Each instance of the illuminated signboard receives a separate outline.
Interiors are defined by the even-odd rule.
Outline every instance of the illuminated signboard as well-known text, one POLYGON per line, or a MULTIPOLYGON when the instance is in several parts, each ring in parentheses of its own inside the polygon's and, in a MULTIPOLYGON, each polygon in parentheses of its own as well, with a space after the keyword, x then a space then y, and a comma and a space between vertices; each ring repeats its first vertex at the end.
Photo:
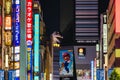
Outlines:
POLYGON ((116 20, 115 25, 116 23, 115 28, 115 32, 120 34, 120 3, 119 5, 120 1, 120 0, 115 0, 115 20, 116 18, 115 22, 116 20))
POLYGON ((32 45, 27 43, 33 42, 32 41, 32 0, 27 0, 27 5, 26 3, 27 7, 26 5, 26 12, 27 10, 26 15, 26 37, 27 45, 32 45))
POLYGON ((12 43, 12 36, 11 32, 5 32, 5 45, 10 46, 12 43))
POLYGON ((13 1, 10 0, 6 0, 5 5, 5 12, 6 14, 10 14, 11 10, 11 2, 13 1))
POLYGON ((18 3, 17 5, 16 3, 16 8, 15 13, 16 11, 15 16, 16 14, 15 23, 14 32, 15 30, 14 34, 15 36, 14 37, 14 42, 15 40, 14 45, 16 46, 20 46, 20 3, 18 3))
POLYGON ((40 37, 39 33, 40 21, 40 15, 38 14, 34 14, 34 72, 39 72, 39 62, 40 64, 39 59, 40 56, 39 53, 40 55, 39 50, 39 45, 40 41, 39 43, 40 37))
POLYGON ((34 80, 39 80, 39 76, 34 76, 34 80))
POLYGON ((94 80, 94 61, 91 61, 91 80, 94 80))
POLYGON ((33 77, 32 72, 32 65, 33 67, 32 62, 32 46, 28 45, 30 46, 27 46, 27 70, 28 76, 28 80, 32 80, 32 75, 33 77))
POLYGON ((14 69, 19 69, 20 67, 20 62, 15 62, 14 65, 14 69))
POLYGON ((73 76, 73 54, 72 50, 61 50, 60 53, 60 58, 59 59, 60 63, 59 61, 60 67, 59 71, 61 71, 59 73, 61 77, 68 76, 69 77, 73 76))
POLYGON ((11 30, 12 23, 11 22, 11 16, 9 15, 10 16, 5 16, 5 30, 11 30))
POLYGON ((86 49, 84 48, 78 48, 78 56, 81 57, 85 57, 86 53, 86 49))
POLYGON ((103 24, 103 52, 106 53, 107 51, 107 24, 103 24))
POLYGON ((32 62, 32 38, 33 40, 32 36, 33 37, 32 33, 33 35, 32 30, 32 24, 33 26, 32 21, 33 21, 32 18, 32 0, 26 0, 26 37, 27 51, 27 80, 32 80, 33 79, 32 70, 32 65, 33 67, 32 62))

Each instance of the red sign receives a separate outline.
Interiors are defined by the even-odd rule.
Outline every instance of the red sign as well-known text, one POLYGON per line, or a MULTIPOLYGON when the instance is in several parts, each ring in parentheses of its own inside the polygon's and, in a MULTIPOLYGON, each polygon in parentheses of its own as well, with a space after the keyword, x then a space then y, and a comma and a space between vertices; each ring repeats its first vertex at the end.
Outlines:
POLYGON ((120 3, 119 5, 120 1, 120 0, 115 0, 115 21, 116 19, 115 24, 116 24, 115 27, 115 31, 116 33, 120 33, 120 3))
MULTIPOLYGON (((26 6, 26 41, 28 41, 32 42, 32 0, 27 0, 26 3, 27 1, 26 6)), ((28 45, 28 44, 27 43, 27 45, 28 45)))

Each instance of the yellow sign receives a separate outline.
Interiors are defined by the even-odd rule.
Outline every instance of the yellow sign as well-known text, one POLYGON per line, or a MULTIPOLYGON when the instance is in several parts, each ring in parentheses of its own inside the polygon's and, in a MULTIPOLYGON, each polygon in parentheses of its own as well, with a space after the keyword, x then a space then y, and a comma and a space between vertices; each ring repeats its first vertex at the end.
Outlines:
POLYGON ((10 14, 11 10, 11 1, 10 0, 6 0, 5 5, 5 12, 6 14, 10 14))
POLYGON ((120 57, 120 49, 115 49, 115 57, 120 57))

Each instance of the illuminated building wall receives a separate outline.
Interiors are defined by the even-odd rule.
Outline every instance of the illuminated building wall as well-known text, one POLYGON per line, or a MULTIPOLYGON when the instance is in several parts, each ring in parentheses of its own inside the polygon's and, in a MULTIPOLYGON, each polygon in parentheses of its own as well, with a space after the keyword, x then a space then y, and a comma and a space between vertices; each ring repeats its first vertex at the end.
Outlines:
MULTIPOLYGON (((120 4, 119 6, 120 1, 118 0, 110 0, 109 2, 107 14, 108 19, 107 17, 108 29, 108 60, 109 60, 108 64, 109 68, 114 67, 118 66, 117 65, 115 65, 119 63, 115 63, 118 61, 116 57, 118 56, 116 56, 117 52, 116 51, 117 47, 115 46, 117 46, 116 41, 120 36, 120 26, 119 28, 120 24, 120 21, 119 23, 120 19, 119 17, 120 17, 119 13, 120 15, 120 4)), ((118 42, 119 44, 119 39, 118 42)), ((118 48, 120 48, 119 46, 118 48)))

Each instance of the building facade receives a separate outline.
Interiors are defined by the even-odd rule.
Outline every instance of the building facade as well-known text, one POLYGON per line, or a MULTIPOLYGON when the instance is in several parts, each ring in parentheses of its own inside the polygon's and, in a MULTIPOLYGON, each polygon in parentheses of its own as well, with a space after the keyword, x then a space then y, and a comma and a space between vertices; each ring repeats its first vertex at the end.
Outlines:
POLYGON ((107 11, 107 17, 108 31, 108 51, 107 49, 108 53, 107 51, 108 57, 108 68, 120 67, 120 64, 118 62, 120 61, 119 50, 120 48, 118 44, 120 43, 120 38, 119 40, 120 36, 120 26, 119 28, 120 24, 120 21, 119 23, 120 19, 119 17, 120 17, 119 13, 120 15, 120 6, 119 5, 120 1, 118 0, 110 0, 109 3, 107 11))

